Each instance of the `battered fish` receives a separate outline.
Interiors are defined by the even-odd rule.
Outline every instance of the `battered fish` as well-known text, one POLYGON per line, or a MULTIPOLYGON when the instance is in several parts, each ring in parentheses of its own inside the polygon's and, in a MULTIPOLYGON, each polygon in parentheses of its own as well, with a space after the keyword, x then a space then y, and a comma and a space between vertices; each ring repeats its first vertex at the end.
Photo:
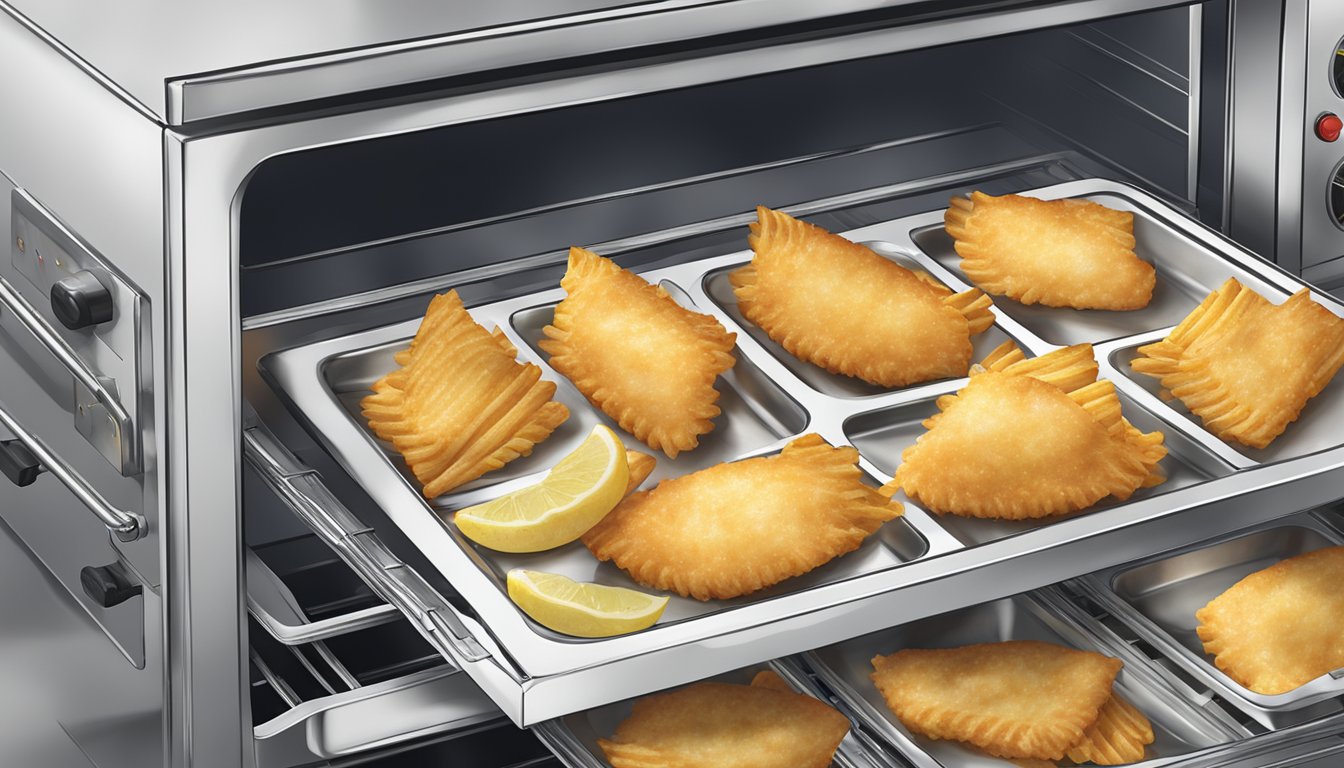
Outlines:
POLYGON ((1163 341, 1141 347, 1132 365, 1135 371, 1161 379, 1162 385, 1204 421, 1204 426, 1220 438, 1264 449, 1298 417, 1308 401, 1329 383, 1344 362, 1344 321, 1311 299, 1309 289, 1303 288, 1278 307, 1232 278, 1211 294, 1163 341))
POLYGON ((956 295, 925 273, 913 272, 861 245, 778 211, 757 207, 758 222, 751 224, 749 242, 755 254, 751 263, 731 273, 730 278, 742 314, 793 355, 830 372, 858 378, 880 387, 898 387, 966 374, 972 353, 971 337, 988 329, 993 323, 990 298, 976 288, 956 295))
POLYGON ((827 768, 850 727, 849 720, 834 709, 811 697, 762 685, 747 686, 718 683, 699 683, 667 693, 648 696, 635 702, 632 715, 619 724, 612 738, 597 741, 613 768, 827 768))
POLYGON ((1117 659, 1039 641, 1012 641, 942 649, 908 649, 873 659, 873 681, 889 707, 907 728, 934 739, 951 739, 969 743, 997 757, 1058 760, 1083 740, 1112 696, 1112 685, 1123 664, 1117 659))
POLYGON ((571 248, 567 273, 561 283, 568 296, 556 306, 553 323, 545 327, 541 348, 550 355, 550 365, 573 382, 588 400, 616 421, 622 429, 671 458, 698 445, 699 437, 713 430, 719 392, 713 387, 718 376, 733 366, 735 334, 727 332, 713 317, 681 308, 661 286, 652 285, 605 258, 580 248, 571 248))
POLYGON ((542 380, 539 366, 516 362, 517 351, 498 330, 493 334, 474 322, 455 291, 434 298, 410 347, 395 357, 401 367, 376 382, 360 405, 372 432, 395 446, 422 485, 424 496, 432 499, 528 453, 568 417, 567 407, 551 400, 557 385, 542 380))
POLYGON ((730 598, 748 594, 809 571, 856 548, 883 523, 901 515, 903 506, 862 483, 857 450, 851 447, 834 448, 817 435, 806 435, 787 445, 779 455, 723 464, 660 483, 655 489, 629 496, 581 539, 600 561, 610 560, 643 585, 705 600, 730 598))
POLYGON ((1344 546, 1335 546, 1292 557, 1244 578, 1196 612, 1197 631, 1207 653, 1214 656, 1215 665, 1239 683, 1256 692, 1271 695, 1284 693, 1344 666, 1344 546))
POLYGON ((976 191, 968 198, 953 198, 945 215, 945 227, 962 259, 961 268, 971 281, 990 294, 1008 296, 1022 303, 1081 309, 1133 310, 1148 306, 1155 286, 1155 268, 1134 254, 1133 215, 1084 200, 1070 199, 1047 201, 1015 195, 995 197, 976 191))

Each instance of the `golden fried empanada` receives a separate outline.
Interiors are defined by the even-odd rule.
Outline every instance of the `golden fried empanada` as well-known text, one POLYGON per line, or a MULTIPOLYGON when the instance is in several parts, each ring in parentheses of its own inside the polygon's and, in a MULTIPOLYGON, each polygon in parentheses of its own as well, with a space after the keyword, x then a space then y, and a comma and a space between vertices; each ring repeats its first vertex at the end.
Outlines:
POLYGON ((1309 289, 1303 288, 1278 307, 1232 278, 1211 294, 1163 341, 1141 347, 1131 367, 1138 372, 1161 379, 1162 385, 1202 419, 1205 427, 1221 438, 1264 449, 1296 419, 1308 401, 1328 384, 1344 362, 1344 321, 1311 299, 1309 289))
POLYGON ((956 740, 970 743, 998 757, 1060 760, 1070 748, 1080 743, 1112 695, 1112 686, 1123 662, 1102 655, 1038 641, 1011 641, 941 649, 909 649, 874 658, 872 679, 890 709, 907 728, 931 738, 956 740))
POLYGON ((972 353, 971 337, 992 326, 991 300, 976 288, 956 295, 925 273, 913 272, 861 245, 777 211, 758 206, 758 222, 752 224, 749 242, 755 254, 751 263, 731 273, 730 278, 742 314, 793 355, 835 373, 857 377, 877 386, 896 387, 966 374, 972 353))
POLYGON ((1097 368, 1089 345, 1076 345, 1033 359, 1017 359, 1017 353, 1000 348, 991 354, 987 370, 974 372, 966 388, 937 400, 940 411, 923 422, 928 431, 903 452, 895 477, 883 490, 893 494, 897 487, 936 513, 983 518, 1034 519, 1079 511, 1110 495, 1125 500, 1138 488, 1155 485, 1164 479, 1157 466, 1166 453, 1161 432, 1142 433, 1125 420, 1111 381, 1087 381, 1096 377, 1097 368))
POLYGON ((1344 668, 1344 568, 1344 546, 1335 546, 1292 557, 1244 578, 1196 612, 1197 631, 1207 653, 1214 656, 1215 665, 1244 686, 1259 693, 1271 695, 1287 692, 1334 670, 1344 668))
POLYGON ((991 295, 1006 295, 1022 303, 1082 309, 1133 310, 1148 306, 1155 284, 1155 269, 1134 254, 1133 215, 1084 200, 1072 199, 1045 201, 1016 195, 992 196, 976 191, 968 198, 953 198, 945 215, 945 227, 962 259, 961 268, 971 281, 991 295))
POLYGON ((768 688, 792 693, 794 690, 778 673, 772 670, 767 669, 759 672, 752 679, 750 685, 768 688))
POLYGON ((573 382, 588 400, 618 422, 622 429, 670 457, 697 446, 699 437, 715 428, 711 420, 719 414, 716 378, 736 363, 732 352, 736 337, 711 316, 693 312, 678 305, 666 291, 619 267, 613 262, 581 248, 571 248, 567 273, 561 282, 568 296, 556 306, 553 323, 545 327, 541 348, 550 355, 550 365, 573 382))
POLYGON ((809 571, 856 548, 883 523, 900 515, 903 507, 862 482, 857 451, 851 447, 834 448, 817 435, 805 435, 786 446, 780 454, 719 465, 661 483, 653 490, 630 495, 581 539, 600 561, 610 560, 643 585, 705 600, 745 595, 809 571))
POLYGON ((706 682, 636 700, 632 714, 619 724, 611 739, 598 739, 598 745, 614 768, 827 768, 850 727, 848 719, 829 706, 808 696, 763 685, 740 685, 706 682))
POLYGON ((534 445, 543 440, 568 417, 567 407, 551 400, 557 385, 542 380, 539 366, 516 362, 516 350, 498 330, 492 334, 472 320, 455 291, 434 298, 410 347, 394 357, 401 367, 373 384, 373 393, 361 401, 362 412, 373 432, 394 445, 422 485, 425 497, 433 498, 531 452, 534 445))
POLYGON ((1067 757, 1075 763, 1094 763, 1100 765, 1120 765, 1138 762, 1144 759, 1147 745, 1156 739, 1151 723, 1145 715, 1114 692, 1099 713, 1097 721, 1085 731, 1083 738, 1067 750, 1067 757))

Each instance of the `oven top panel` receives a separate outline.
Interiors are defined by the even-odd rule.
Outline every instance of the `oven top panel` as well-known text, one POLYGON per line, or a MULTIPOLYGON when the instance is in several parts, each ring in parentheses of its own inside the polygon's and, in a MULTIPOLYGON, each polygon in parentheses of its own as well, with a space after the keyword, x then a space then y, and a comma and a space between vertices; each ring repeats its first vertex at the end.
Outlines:
MULTIPOLYGON (((177 3, 170 0, 134 0, 118 3, 89 3, 78 0, 0 0, 0 9, 52 43, 150 118, 173 126, 469 74, 773 27, 793 41, 826 33, 816 19, 845 17, 836 34, 860 34, 875 27, 926 27, 954 18, 1017 14, 1029 29, 1189 3, 1181 0, 1075 0, 1045 4, 1015 0, 986 0, 965 4, 911 0, 647 0, 501 0, 489 3, 449 3, 415 0, 374 3, 367 0, 241 0, 229 3, 177 3)), ((989 26, 979 36, 997 33, 989 26)))

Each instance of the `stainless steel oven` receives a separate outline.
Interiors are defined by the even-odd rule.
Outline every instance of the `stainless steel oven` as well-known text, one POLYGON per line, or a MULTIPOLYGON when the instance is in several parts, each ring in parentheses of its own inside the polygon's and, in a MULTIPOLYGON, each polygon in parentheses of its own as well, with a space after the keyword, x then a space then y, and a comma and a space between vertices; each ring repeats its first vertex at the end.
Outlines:
MULTIPOLYGON (((1128 406, 1170 432, 1175 482, 1166 491, 1048 527, 969 532, 916 510, 871 553, 878 566, 832 572, 778 598, 695 612, 644 635, 574 644, 532 630, 500 596, 498 563, 473 561, 349 410, 410 334, 430 295, 451 288, 544 367, 533 343, 572 244, 587 245, 671 286, 740 334, 730 416, 742 435, 718 459, 758 452, 808 428, 860 447, 868 474, 889 479, 893 452, 941 389, 878 394, 789 365, 735 316, 721 273, 744 258, 746 222, 757 203, 783 208, 959 282, 938 223, 949 196, 973 189, 1101 199, 1134 211, 1180 296, 1207 289, 1215 274, 1235 274, 1278 294, 1309 280, 1338 314, 1327 291, 1344 286, 1344 7, 1326 0, 675 0, 473 4, 395 3, 90 4, 69 0, 0 0, 0 244, 0 513, 6 534, 0 643, 9 680, 1 738, 17 755, 60 755, 102 766, 600 766, 592 744, 638 694, 772 665, 798 688, 836 702, 856 723, 837 766, 956 766, 961 759, 919 746, 850 687, 846 663, 873 633, 1047 637, 1124 656, 1133 671, 1123 684, 1162 713, 1163 745, 1154 766, 1334 765, 1344 724, 1335 686, 1324 683, 1309 701, 1255 701, 1196 671, 1141 593, 1181 604, 1178 574, 1236 567, 1340 538, 1344 439, 1318 426, 1271 452, 1240 452, 1208 439, 1138 382, 1121 387, 1128 406)), ((1108 376, 1127 381, 1128 352, 1180 320, 1159 310, 1127 324, 1059 327, 1029 316, 1001 316, 998 330, 1039 353, 1074 339, 1096 342, 1108 376)), ((1312 408, 1325 426, 1344 402, 1338 381, 1312 408)))

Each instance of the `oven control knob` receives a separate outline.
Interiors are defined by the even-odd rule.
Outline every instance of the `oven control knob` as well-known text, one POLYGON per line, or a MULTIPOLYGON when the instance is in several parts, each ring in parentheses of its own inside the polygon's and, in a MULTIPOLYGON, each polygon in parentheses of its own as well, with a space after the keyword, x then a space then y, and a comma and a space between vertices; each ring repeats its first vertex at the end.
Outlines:
POLYGON ((120 604, 142 593, 143 587, 121 562, 105 566, 87 566, 80 570, 80 580, 83 590, 93 603, 104 608, 110 608, 120 604))
POLYGON ((111 293, 91 272, 81 271, 59 281, 52 286, 50 294, 52 310, 59 321, 70 330, 80 330, 110 321, 113 316, 113 301, 111 293))
POLYGON ((1344 119, 1333 113, 1326 113, 1316 120, 1315 130, 1317 137, 1322 140, 1328 142, 1332 142, 1336 141, 1344 130, 1344 119))

